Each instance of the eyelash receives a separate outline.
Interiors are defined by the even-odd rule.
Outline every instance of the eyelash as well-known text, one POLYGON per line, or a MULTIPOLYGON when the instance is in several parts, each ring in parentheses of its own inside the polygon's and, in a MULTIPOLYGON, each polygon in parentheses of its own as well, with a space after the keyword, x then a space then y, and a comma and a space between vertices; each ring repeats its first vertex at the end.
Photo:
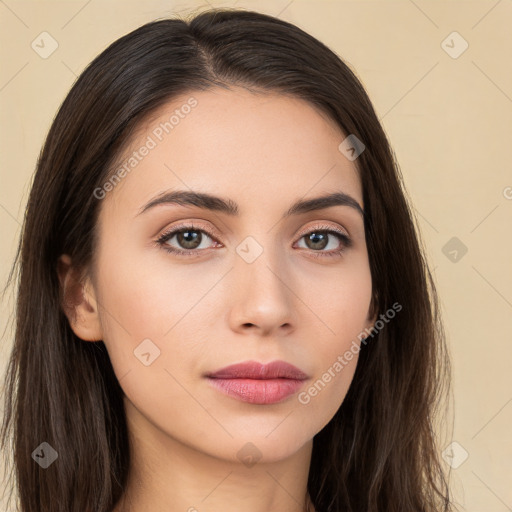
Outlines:
MULTIPOLYGON (((199 256, 201 252, 209 249, 195 249, 191 250, 179 249, 170 246, 166 243, 175 235, 183 231, 195 231, 204 233, 213 240, 218 243, 213 234, 208 230, 194 225, 192 223, 172 227, 173 228, 163 233, 156 241, 159 247, 172 254, 180 256, 199 256)), ((341 248, 327 252, 323 251, 317 251, 311 250, 313 257, 333 257, 340 256, 348 248, 352 246, 352 241, 345 233, 330 226, 325 226, 319 225, 302 234, 299 240, 313 233, 325 233, 337 236, 341 242, 341 248)))

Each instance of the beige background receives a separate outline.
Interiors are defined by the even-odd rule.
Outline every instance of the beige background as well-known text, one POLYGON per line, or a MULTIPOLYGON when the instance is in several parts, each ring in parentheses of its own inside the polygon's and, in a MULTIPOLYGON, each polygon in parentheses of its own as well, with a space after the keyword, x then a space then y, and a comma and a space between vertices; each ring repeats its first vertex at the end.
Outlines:
MULTIPOLYGON (((354 69, 366 87, 398 157, 439 288, 453 365, 453 418, 446 423, 447 434, 440 451, 454 441, 458 443, 446 460, 452 467, 453 488, 461 509, 470 512, 512 512, 512 374, 509 367, 512 360, 512 177, 510 155, 512 128, 512 1, 322 1, 213 2, 209 5, 244 7, 275 15, 294 23, 326 43, 354 69)), ((99 53, 115 39, 149 20, 209 7, 207 3, 162 1, 132 2, 111 1, 19 2, 8 0, 0 2, 0 37, 1 43, 0 106, 2 114, 0 132, 0 168, 1 284, 5 281, 12 260, 37 155, 56 110, 78 74, 99 53), (44 60, 30 46, 44 30, 58 42, 58 49, 44 60)), ((12 293, 1 304, 0 374, 4 376, 6 359, 12 343, 12 330, 3 331, 13 311, 12 293)))

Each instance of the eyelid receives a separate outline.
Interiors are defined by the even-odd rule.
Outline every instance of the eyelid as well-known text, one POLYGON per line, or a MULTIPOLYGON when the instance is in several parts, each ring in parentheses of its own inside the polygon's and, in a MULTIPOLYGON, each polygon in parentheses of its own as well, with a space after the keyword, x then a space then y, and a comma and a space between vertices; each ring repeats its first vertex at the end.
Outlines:
POLYGON ((339 228, 338 226, 330 224, 323 223, 320 220, 319 223, 311 225, 303 230, 301 230, 297 236, 301 237, 308 234, 312 231, 316 230, 321 231, 319 230, 326 231, 334 231, 346 237, 351 238, 347 230, 343 228, 339 228))
MULTIPOLYGON (((167 241, 166 238, 169 239, 176 235, 180 230, 200 231, 204 233, 215 242, 222 243, 217 239, 221 237, 217 235, 215 229, 208 227, 196 221, 184 221, 173 225, 165 229, 161 234, 157 236, 156 243, 164 243, 167 241)), ((206 250, 206 249, 199 250, 195 249, 190 252, 200 252, 206 250)), ((182 251, 187 251, 184 249, 176 249, 177 252, 182 251)))

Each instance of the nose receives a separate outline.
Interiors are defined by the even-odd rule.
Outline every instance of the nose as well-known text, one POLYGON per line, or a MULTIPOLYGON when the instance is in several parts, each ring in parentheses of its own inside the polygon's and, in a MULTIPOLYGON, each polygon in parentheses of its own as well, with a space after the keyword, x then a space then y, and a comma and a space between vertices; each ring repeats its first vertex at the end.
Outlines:
POLYGON ((239 333, 253 334, 257 333, 262 336, 274 336, 288 334, 296 328, 296 312, 295 305, 296 299, 289 283, 290 277, 284 266, 278 262, 276 258, 268 258, 265 252, 250 264, 238 257, 231 275, 233 292, 230 296, 229 302, 230 306, 229 321, 232 330, 239 333))

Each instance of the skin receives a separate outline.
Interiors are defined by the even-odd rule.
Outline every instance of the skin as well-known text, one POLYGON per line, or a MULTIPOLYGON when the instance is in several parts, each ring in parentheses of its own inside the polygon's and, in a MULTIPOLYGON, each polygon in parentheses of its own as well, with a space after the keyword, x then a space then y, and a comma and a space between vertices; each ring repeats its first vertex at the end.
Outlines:
MULTIPOLYGON (((155 512, 193 511, 299 512, 304 511, 313 437, 330 421, 345 397, 357 364, 357 355, 307 404, 300 403, 297 394, 272 405, 250 404, 225 395, 210 386, 204 374, 238 362, 285 360, 309 375, 300 392, 313 385, 374 321, 369 315, 372 287, 362 215, 350 206, 335 206, 280 219, 293 202, 341 191, 352 196, 363 208, 361 184, 354 164, 337 149, 345 137, 336 124, 305 101, 273 93, 257 94, 236 87, 226 90, 217 88, 183 95, 164 106, 138 130, 124 156, 141 147, 155 128, 192 96, 199 102, 102 201, 98 223, 99 245, 87 278, 82 284, 68 254, 60 258, 59 275, 68 305, 66 309, 71 327, 81 339, 92 342, 103 339, 124 393, 126 415, 131 441, 132 464, 128 486, 114 512, 151 510, 155 512), (206 192, 236 201, 241 213, 236 217, 195 207, 163 204, 138 215, 139 210, 160 193, 176 189, 206 192), (172 255, 154 241, 167 229, 193 220, 195 229, 207 229, 215 236, 203 235, 198 257, 172 255), (327 247, 308 246, 306 233, 322 231, 318 226, 343 230, 353 242, 340 256, 324 256, 343 246, 343 241, 330 233, 327 247), (264 251, 250 264, 235 251, 247 236, 255 239, 264 251), (143 365, 133 352, 148 337, 161 353, 149 366, 143 365), (261 457, 251 468, 241 462, 236 453, 250 441, 261 457)), ((186 250, 175 235, 166 245, 186 250)))

